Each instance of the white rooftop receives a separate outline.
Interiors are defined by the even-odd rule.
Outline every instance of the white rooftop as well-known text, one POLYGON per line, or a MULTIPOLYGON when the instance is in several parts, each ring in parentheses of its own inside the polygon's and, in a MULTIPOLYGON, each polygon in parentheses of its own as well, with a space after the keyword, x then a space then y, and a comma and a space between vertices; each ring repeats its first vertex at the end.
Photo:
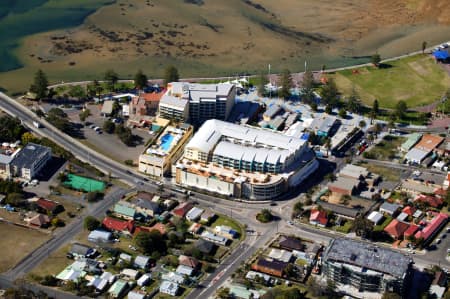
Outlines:
POLYGON ((223 138, 231 142, 234 141, 240 142, 248 151, 249 146, 254 146, 258 151, 259 149, 255 146, 264 146, 281 150, 286 150, 289 152, 294 152, 304 145, 305 141, 300 139, 291 137, 275 132, 267 130, 234 124, 218 120, 213 119, 207 121, 203 124, 195 135, 186 146, 188 148, 194 148, 204 152, 210 152, 221 139, 223 138))

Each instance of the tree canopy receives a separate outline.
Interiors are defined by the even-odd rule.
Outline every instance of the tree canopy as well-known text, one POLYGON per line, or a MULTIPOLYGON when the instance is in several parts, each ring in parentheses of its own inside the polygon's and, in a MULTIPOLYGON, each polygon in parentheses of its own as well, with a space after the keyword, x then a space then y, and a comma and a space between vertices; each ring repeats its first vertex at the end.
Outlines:
POLYGON ((395 112, 396 116, 400 119, 404 118, 405 114, 406 113, 408 108, 406 102, 402 100, 401 100, 396 104, 395 108, 395 112))
POLYGON ((48 93, 48 80, 44 72, 40 69, 35 73, 34 81, 30 87, 30 91, 36 94, 36 99, 41 99, 46 97, 48 93))
POLYGON ((113 91, 116 83, 117 83, 119 78, 117 73, 114 70, 110 69, 106 71, 104 75, 104 79, 107 83, 109 91, 113 91))
POLYGON ((155 252, 155 251, 163 255, 166 251, 166 244, 164 241, 163 237, 159 231, 153 230, 155 231, 147 232, 141 231, 134 237, 133 241, 134 245, 145 253, 149 254, 155 252))
POLYGON ((96 218, 92 216, 88 216, 84 218, 83 224, 85 229, 89 231, 92 231, 100 227, 101 224, 99 220, 96 218))
POLYGON ((279 84, 281 87, 280 91, 279 96, 285 99, 286 99, 290 98, 291 94, 291 91, 290 91, 293 86, 292 80, 292 76, 289 70, 287 69, 285 69, 281 74, 280 80, 279 84))
POLYGON ((381 61, 381 56, 377 53, 375 54, 373 54, 371 58, 371 63, 376 66, 378 66, 381 61))
POLYGON ((268 84, 269 81, 267 77, 264 73, 261 72, 259 76, 259 81, 257 87, 257 91, 259 96, 263 96, 265 94, 266 90, 265 88, 266 84, 268 84))
POLYGON ((321 93, 322 99, 322 103, 326 105, 331 105, 331 107, 336 107, 338 103, 339 99, 339 95, 337 87, 335 82, 333 78, 330 78, 326 84, 322 86, 321 93))
POLYGON ((14 118, 8 115, 3 115, 5 116, 0 117, 0 141, 3 142, 14 142, 21 139, 22 134, 26 131, 24 127, 21 124, 21 123, 20 119, 16 118, 14 118))
POLYGON ((142 89, 147 86, 148 80, 147 76, 141 71, 143 70, 138 70, 134 77, 134 84, 138 89, 142 89))
POLYGON ((165 69, 164 76, 164 84, 166 85, 171 82, 178 82, 179 80, 179 76, 178 69, 174 66, 169 66, 165 69))

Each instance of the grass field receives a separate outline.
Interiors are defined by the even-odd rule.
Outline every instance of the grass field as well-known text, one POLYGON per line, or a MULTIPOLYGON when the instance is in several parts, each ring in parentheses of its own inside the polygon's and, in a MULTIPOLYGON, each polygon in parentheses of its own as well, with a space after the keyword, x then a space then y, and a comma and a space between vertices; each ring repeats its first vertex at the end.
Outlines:
POLYGON ((446 72, 438 65, 434 61, 430 56, 418 55, 391 62, 387 68, 376 68, 372 66, 357 69, 357 74, 350 70, 341 71, 335 74, 335 79, 340 90, 348 96, 354 87, 364 103, 371 106, 375 98, 379 100, 380 107, 394 108, 397 102, 401 100, 407 101, 408 107, 415 107, 432 103, 439 99, 450 86, 450 78, 446 72))
POLYGON ((2 248, 0 258, 0 272, 4 272, 6 271, 15 265, 22 259, 38 247, 47 240, 48 240, 50 236, 35 230, 23 228, 17 226, 0 223, 0 234, 2 237, 2 248))

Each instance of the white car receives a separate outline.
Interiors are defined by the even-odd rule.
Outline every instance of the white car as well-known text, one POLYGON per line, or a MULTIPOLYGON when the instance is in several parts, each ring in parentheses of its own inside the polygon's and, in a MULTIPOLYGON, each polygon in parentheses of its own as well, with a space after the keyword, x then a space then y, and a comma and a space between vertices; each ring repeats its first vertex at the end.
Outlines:
POLYGON ((439 238, 435 240, 436 245, 437 244, 440 244, 441 243, 441 239, 439 238))

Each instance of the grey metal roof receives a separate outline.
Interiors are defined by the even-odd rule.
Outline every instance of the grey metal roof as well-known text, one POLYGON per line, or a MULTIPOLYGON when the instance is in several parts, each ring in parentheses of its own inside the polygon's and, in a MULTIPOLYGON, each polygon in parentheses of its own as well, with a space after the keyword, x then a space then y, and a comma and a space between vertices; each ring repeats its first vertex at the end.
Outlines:
POLYGON ((430 152, 431 151, 424 151, 417 148, 413 148, 406 154, 405 158, 408 160, 413 161, 417 161, 421 162, 430 152))
POLYGON ((397 204, 387 203, 389 202, 384 202, 380 207, 380 211, 383 210, 388 212, 392 214, 396 212, 401 206, 397 204))
POLYGON ((169 106, 168 107, 180 110, 184 110, 187 104, 188 104, 188 100, 165 94, 166 95, 163 95, 160 101, 159 105, 165 106, 169 106))
POLYGON ((2 164, 6 165, 10 164, 14 157, 8 155, 0 154, 0 164, 2 164))
POLYGON ((361 267, 361 271, 371 270, 390 275, 401 279, 408 271, 412 261, 409 257, 403 254, 383 247, 379 247, 372 244, 344 238, 339 238, 331 241, 329 246, 325 253, 324 258, 325 263, 329 261, 332 262, 336 262, 361 267))
POLYGON ((276 104, 269 107, 264 114, 264 116, 271 118, 272 118, 279 113, 283 109, 278 105, 276 104))
POLYGON ((52 150, 48 147, 32 143, 29 143, 17 153, 12 161, 12 165, 18 169, 24 169, 22 168, 31 169, 33 164, 38 162, 49 152, 52 150))

